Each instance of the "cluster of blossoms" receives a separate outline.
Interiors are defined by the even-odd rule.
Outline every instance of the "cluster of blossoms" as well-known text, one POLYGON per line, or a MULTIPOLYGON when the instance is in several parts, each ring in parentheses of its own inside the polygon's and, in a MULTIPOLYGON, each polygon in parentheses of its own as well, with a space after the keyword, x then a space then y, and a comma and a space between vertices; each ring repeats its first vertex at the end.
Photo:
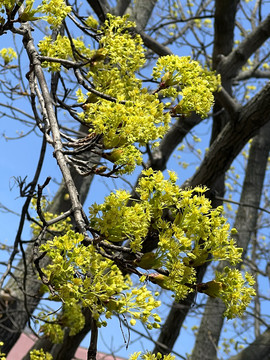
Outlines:
POLYGON ((238 269, 230 269, 229 267, 225 267, 222 273, 216 272, 216 277, 217 281, 224 284, 224 291, 220 292, 220 297, 226 305, 226 309, 224 314, 228 319, 232 319, 237 315, 243 314, 252 299, 252 297, 256 295, 255 289, 252 287, 255 282, 253 277, 246 271, 244 279, 241 273, 238 269))
MULTIPOLYGON (((142 173, 136 192, 140 197, 140 201, 132 199, 130 194, 123 190, 109 195, 102 204, 95 204, 90 207, 90 225, 102 235, 106 240, 116 242, 128 241, 132 250, 136 252, 140 251, 144 240, 149 232, 154 232, 158 238, 157 248, 155 253, 146 254, 137 265, 146 269, 154 269, 158 267, 168 270, 169 276, 159 274, 153 281, 165 288, 173 291, 176 301, 185 298, 189 292, 196 290, 196 268, 207 262, 225 260, 234 265, 241 261, 242 249, 236 247, 235 241, 230 237, 230 226, 222 215, 222 206, 212 210, 211 203, 203 194, 208 190, 204 187, 183 190, 176 183, 177 178, 173 172, 169 172, 169 179, 165 180, 162 173, 148 169, 142 173), (165 216, 165 212, 169 212, 169 215, 165 216)), ((204 292, 213 297, 220 296, 227 306, 226 314, 229 318, 242 314, 255 291, 249 287, 253 281, 250 276, 243 280, 241 273, 226 268, 226 276, 222 274, 217 275, 217 279, 207 284, 207 288, 204 292), (236 286, 238 286, 238 301, 233 301, 232 297, 236 292, 236 286), (237 275, 234 285, 229 280, 237 275)), ((143 277, 142 282, 148 278, 143 277)))
POLYGON ((101 29, 102 36, 100 41, 103 51, 103 61, 94 61, 89 70, 88 75, 97 90, 115 99, 115 102, 99 98, 92 99, 88 92, 83 99, 80 95, 80 88, 78 92, 78 101, 86 102, 81 118, 92 124, 94 133, 103 134, 104 149, 111 149, 115 155, 112 161, 117 165, 123 165, 121 172, 132 172, 135 166, 141 163, 142 159, 141 151, 134 146, 136 142, 140 147, 162 138, 167 131, 170 119, 169 114, 164 114, 164 106, 158 99, 157 95, 148 93, 147 89, 142 87, 142 81, 135 75, 145 63, 144 50, 142 46, 142 38, 138 35, 132 36, 129 31, 135 24, 127 20, 127 16, 116 18, 109 15, 104 25, 101 29))
MULTIPOLYGON (((43 14, 47 15, 46 20, 52 27, 52 28, 56 28, 60 26, 66 17, 71 11, 71 6, 67 6, 64 0, 43 0, 41 5, 38 7, 37 11, 42 13, 43 14)), ((33 1, 35 0, 30 0, 33 1)))
POLYGON ((5 66, 6 65, 12 61, 13 59, 17 59, 17 55, 15 51, 13 50, 15 49, 9 48, 3 48, 0 52, 0 56, 3 58, 4 62, 5 66))
POLYGON ((144 360, 175 360, 175 356, 171 355, 172 354, 163 355, 159 353, 155 354, 148 352, 144 354, 141 353, 143 352, 137 352, 133 354, 129 357, 129 360, 135 360, 139 359, 144 360))
MULTIPOLYGON (((50 24, 52 28, 58 28, 66 17, 71 11, 71 6, 67 6, 64 0, 43 0, 41 4, 35 10, 33 7, 35 0, 26 0, 24 8, 20 15, 18 21, 24 22, 28 21, 32 21, 40 19, 46 20, 48 24, 50 24)), ((23 4, 23 1, 11 0, 0 0, 0 8, 2 13, 11 13, 15 6, 23 4), (3 10, 1 9, 3 6, 3 10)), ((0 16, 0 24, 4 24, 5 20, 4 16, 0 16)))
POLYGON ((181 98, 178 104, 174 107, 174 113, 188 115, 192 112, 195 112, 203 117, 206 117, 210 110, 214 102, 213 92, 217 91, 220 85, 220 77, 213 72, 203 69, 199 63, 189 57, 179 57, 175 55, 170 55, 159 58, 156 65, 153 70, 152 77, 157 80, 161 78, 161 94, 165 97, 171 98, 173 100, 179 97, 181 98))
MULTIPOLYGON (((73 53, 69 38, 66 36, 62 36, 59 33, 54 41, 51 36, 46 36, 39 42, 38 47, 41 54, 42 55, 50 57, 57 59, 65 59, 63 60, 72 59, 73 61, 73 53)), ((85 56, 90 57, 96 52, 90 49, 89 47, 85 46, 84 42, 80 39, 73 39, 73 45, 77 51, 81 53, 85 56)), ((60 71, 61 67, 60 63, 53 62, 49 62, 43 61, 42 66, 50 71, 60 71)))
MULTIPOLYGON (((187 57, 181 58, 177 56, 166 56, 159 59, 153 71, 153 78, 156 80, 161 77, 160 91, 150 93, 142 86, 142 82, 136 74, 146 62, 141 37, 132 33, 135 23, 128 21, 128 16, 116 17, 108 14, 108 18, 97 32, 101 36, 98 50, 94 50, 84 45, 82 39, 73 39, 73 46, 78 54, 89 60, 84 66, 87 71, 87 77, 97 92, 107 95, 106 99, 88 91, 84 93, 82 88, 78 88, 77 93, 78 103, 82 104, 84 111, 79 114, 80 118, 90 124, 92 133, 101 134, 103 138, 104 150, 112 150, 104 153, 104 157, 120 167, 119 173, 130 173, 142 160, 142 153, 138 148, 147 144, 158 145, 157 140, 162 138, 168 130, 170 119, 170 113, 165 111, 164 103, 158 99, 158 93, 170 98, 173 103, 178 96, 182 97, 181 101, 174 107, 173 112, 184 114, 194 111, 205 117, 213 104, 213 96, 212 92, 217 90, 219 83, 219 79, 214 73, 202 68, 198 62, 187 57)), ((40 54, 59 59, 69 59, 74 60, 73 51, 68 37, 58 35, 57 39, 53 42, 50 36, 45 38, 39 43, 40 54)), ((60 71, 61 63, 43 62, 43 66, 52 71, 60 71)), ((95 27, 94 19, 88 18, 86 22, 95 27)))
MULTIPOLYGON (((226 317, 231 318, 242 314, 254 294, 252 277, 248 274, 243 277, 240 271, 226 267, 222 273, 216 273, 216 278, 200 288, 196 281, 196 269, 207 262, 225 260, 235 266, 241 259, 241 251, 230 236, 231 230, 222 215, 222 207, 212 209, 210 201, 205 197, 206 188, 182 189, 176 184, 176 175, 171 171, 166 181, 162 173, 149 169, 144 171, 136 189, 139 199, 132 199, 131 194, 122 190, 110 194, 101 205, 93 204, 90 208, 90 228, 105 242, 129 242, 135 260, 131 260, 131 266, 148 270, 160 268, 159 273, 142 276, 140 286, 134 286, 129 276, 123 274, 117 265, 106 257, 105 250, 92 244, 84 246, 84 236, 73 231, 69 219, 58 223, 51 222, 50 230, 58 235, 40 246, 40 251, 46 253, 52 262, 43 270, 53 291, 50 298, 63 301, 62 313, 57 316, 41 313, 40 317, 45 323, 40 329, 55 342, 62 342, 65 327, 70 328, 70 335, 74 335, 82 329, 85 323, 83 308, 89 308, 98 326, 106 326, 106 319, 110 319, 114 313, 129 317, 131 325, 135 325, 137 320, 144 322, 148 329, 159 328, 160 316, 153 311, 161 304, 147 287, 147 279, 173 292, 176 300, 184 299, 191 291, 199 290, 213 297, 220 297, 226 305, 226 317), (137 256, 149 234, 153 234, 155 251, 137 256)), ((45 37, 39 44, 39 54, 60 60, 56 62, 46 61, 41 65, 51 71, 61 71, 61 60, 71 60, 77 63, 79 58, 89 85, 77 90, 77 101, 83 110, 78 116, 90 125, 90 133, 102 135, 102 157, 117 165, 119 173, 130 173, 142 160, 142 154, 139 148, 149 144, 155 147, 168 130, 171 114, 189 115, 193 111, 205 118, 214 102, 213 92, 219 90, 220 78, 189 57, 167 56, 159 58, 153 70, 153 79, 159 82, 158 88, 151 93, 143 86, 138 74, 146 62, 141 36, 134 34, 135 24, 129 21, 127 16, 121 17, 108 16, 100 29, 96 20, 89 17, 84 24, 95 30, 99 40, 99 50, 92 49, 84 44, 82 39, 72 39, 72 47, 69 37, 58 35, 54 42, 51 37, 45 37), (159 95, 170 100, 166 105, 161 101, 159 95), (171 107, 170 112, 166 111, 167 106, 171 107)), ((72 9, 62 0, 43 0, 38 9, 33 9, 34 0, 27 0, 25 8, 19 16, 20 22, 36 20, 36 13, 42 14, 52 28, 57 28, 72 9)), ((158 360, 163 358, 159 355, 135 353, 130 359, 158 360)), ((6 65, 16 56, 12 49, 3 49, 0 54, 6 65)), ((31 360, 52 358, 40 349, 31 353, 31 360)), ((0 6, 10 11, 16 6, 16 0, 0 0, 0 6)), ((35 236, 39 234, 43 224, 37 222, 33 227, 35 236)), ((56 216, 44 212, 44 218, 49 222, 56 216)), ((163 360, 173 360, 172 355, 166 355, 163 360)), ((0 16, 0 24, 6 21, 0 16)))
MULTIPOLYGON (((111 318, 113 313, 123 314, 130 317, 130 324, 135 325, 137 319, 141 320, 150 328, 154 327, 159 328, 160 317, 152 311, 160 305, 159 301, 155 300, 151 292, 147 289, 145 285, 138 287, 133 286, 129 276, 124 276, 116 264, 100 255, 92 244, 86 247, 82 244, 83 235, 70 230, 64 236, 56 237, 52 240, 47 241, 46 244, 41 245, 40 250, 45 252, 51 258, 51 263, 43 270, 55 291, 55 299, 64 300, 63 315, 61 319, 51 319, 42 326, 42 331, 51 337, 54 342, 61 342, 63 335, 63 323, 70 328, 72 334, 77 333, 84 325, 84 318, 81 312, 83 307, 88 307, 91 311, 92 316, 97 322, 98 326, 107 326, 106 320, 101 320, 100 316, 103 314, 107 319, 111 318), (61 326, 57 325, 57 321, 61 321, 61 326)), ((47 319, 46 315, 42 314, 40 316, 45 320, 47 319)))
MULTIPOLYGON (((48 205, 48 203, 45 198, 42 198, 40 204, 41 209, 43 212, 43 216, 45 221, 49 223, 50 221, 51 223, 52 224, 48 226, 48 231, 49 229, 51 233, 60 234, 65 233, 70 230, 72 229, 71 219, 68 217, 63 220, 59 222, 60 221, 55 222, 51 220, 58 218, 58 215, 45 210, 48 205)), ((40 220, 38 216, 36 220, 36 221, 31 223, 31 227, 33 232, 33 235, 37 237, 40 233, 41 230, 43 226, 43 224, 40 220)), ((31 208, 36 210, 37 208, 37 200, 36 198, 32 198, 31 204, 31 208)))
POLYGON ((38 350, 34 350, 30 351, 30 360, 53 360, 53 358, 51 354, 47 352, 43 352, 45 351, 42 349, 38 350))

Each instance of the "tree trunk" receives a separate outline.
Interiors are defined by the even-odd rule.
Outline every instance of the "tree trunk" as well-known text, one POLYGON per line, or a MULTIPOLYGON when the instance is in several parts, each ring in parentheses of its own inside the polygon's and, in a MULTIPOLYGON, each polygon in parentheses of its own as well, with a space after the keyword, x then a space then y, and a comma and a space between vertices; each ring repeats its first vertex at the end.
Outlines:
MULTIPOLYGON (((264 179, 270 148, 270 122, 262 128, 257 136, 253 139, 251 147, 241 196, 240 203, 253 205, 251 207, 239 206, 234 225, 238 232, 236 236, 237 245, 243 249, 243 255, 244 257, 253 234, 256 231, 258 212, 257 208, 259 207, 263 187, 264 179)), ((218 343, 224 320, 223 315, 225 308, 224 304, 218 299, 208 298, 197 337, 192 355, 192 360, 216 360, 217 352, 218 343), (214 315, 213 308, 215 309, 214 315)))

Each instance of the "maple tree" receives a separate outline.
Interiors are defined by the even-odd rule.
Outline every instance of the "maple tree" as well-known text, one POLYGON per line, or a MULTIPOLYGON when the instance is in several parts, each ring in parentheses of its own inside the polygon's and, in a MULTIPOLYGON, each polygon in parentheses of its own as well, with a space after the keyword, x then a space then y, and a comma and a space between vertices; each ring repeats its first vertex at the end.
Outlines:
MULTIPOLYGON (((249 99, 249 92, 255 89, 250 84, 233 96, 232 87, 234 83, 255 77, 268 78, 267 54, 255 53, 269 37, 269 17, 262 21, 261 12, 262 5, 241 4, 241 12, 253 11, 253 20, 257 15, 260 23, 233 48, 233 33, 235 29, 238 1, 228 3, 216 1, 192 3, 170 2, 167 16, 160 17, 161 23, 145 34, 144 29, 156 4, 153 0, 144 9, 143 2, 117 2, 113 8, 105 1, 88 1, 96 16, 88 16, 85 8, 66 4, 61 0, 43 1, 39 6, 33 2, 2 1, 1 36, 11 33, 22 39, 23 49, 28 58, 27 86, 9 87, 11 94, 23 96, 30 103, 35 124, 42 136, 42 151, 33 181, 28 184, 18 180, 21 196, 25 198, 20 225, 6 268, 1 279, 2 313, 0 333, 4 354, 11 349, 28 321, 34 319, 39 325, 39 333, 43 335, 29 355, 31 359, 71 358, 82 337, 91 329, 88 359, 96 359, 98 334, 116 313, 131 328, 140 320, 148 330, 160 328, 160 292, 152 289, 154 284, 173 293, 174 304, 187 305, 183 312, 173 305, 152 353, 130 355, 132 359, 173 358, 173 346, 187 313, 191 308, 197 293, 206 294, 209 298, 191 358, 214 358, 224 316, 230 319, 243 315, 258 290, 251 272, 240 268, 247 255, 252 233, 256 227, 260 201, 269 148, 265 145, 263 157, 258 161, 263 171, 252 183, 258 192, 249 200, 252 188, 248 177, 260 144, 268 133, 269 84, 260 84, 261 90, 249 99), (208 117, 211 110, 213 118, 211 145, 194 174, 180 186, 177 174, 169 170, 166 175, 162 173, 170 156, 190 130, 208 117), (251 144, 239 208, 233 229, 223 215, 224 175, 244 146, 259 131, 251 144), (85 211, 83 204, 93 176, 107 179, 127 176, 140 166, 144 167, 132 191, 117 190, 106 196, 102 204, 88 203, 89 213, 85 211), (44 194, 53 174, 49 173, 43 185, 38 182, 47 143, 53 147, 53 153, 64 180, 51 204, 44 194), (187 56, 178 56, 149 34, 165 31, 168 44, 181 42, 190 30, 199 43, 197 31, 204 37, 205 44, 187 56), (60 311, 51 313, 44 309, 36 315, 32 315, 42 298, 62 303, 60 311), (27 217, 31 222, 33 237, 24 252, 21 234, 27 217), (212 60, 203 48, 212 35, 208 33, 211 17, 215 20, 214 44, 212 60), (78 126, 76 135, 60 123, 64 112, 78 126), (220 315, 210 331, 208 320, 215 303, 220 315), (243 225, 250 215, 253 227, 246 237, 243 225), (218 261, 218 268, 203 279, 204 273, 218 261), (18 265, 12 269, 20 246, 22 257, 18 265), (178 34, 180 22, 186 22, 187 28, 178 34), (209 342, 213 345, 202 355, 203 345, 209 342), (231 20, 224 24, 224 12, 231 20), (238 102, 243 93, 246 100, 238 102), (42 349, 45 339, 47 351, 42 349), (202 65, 201 52, 205 57, 202 65)), ((14 65, 19 55, 12 47, 1 49, 2 72, 20 79, 20 66, 14 65)), ((9 105, 10 112, 21 110, 9 105)))

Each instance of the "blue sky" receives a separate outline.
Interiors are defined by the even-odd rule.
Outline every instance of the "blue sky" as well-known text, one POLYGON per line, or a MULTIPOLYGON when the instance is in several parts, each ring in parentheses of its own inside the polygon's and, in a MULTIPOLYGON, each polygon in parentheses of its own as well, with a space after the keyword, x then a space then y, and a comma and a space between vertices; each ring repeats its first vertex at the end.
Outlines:
MULTIPOLYGON (((41 145, 41 137, 34 132, 24 137, 20 137, 20 134, 26 134, 30 129, 21 123, 8 117, 2 116, 0 119, 1 123, 0 140, 0 167, 1 171, 0 184, 0 202, 5 206, 15 212, 20 213, 24 200, 19 197, 19 191, 15 183, 14 179, 19 177, 24 178, 27 176, 27 182, 31 181, 35 170, 35 165, 38 159, 41 145), (17 141, 7 139, 18 137, 17 141)), ((85 209, 94 202, 102 202, 104 196, 108 194, 110 190, 118 188, 129 188, 120 179, 112 181, 101 177, 96 177, 94 181, 89 195, 86 202, 85 209)), ((110 353, 112 340, 116 351, 124 342, 118 319, 114 318, 108 325, 108 327, 103 329, 99 338, 99 350, 110 353)), ((19 217, 15 215, 4 212, 0 210, 0 217, 1 233, 0 242, 8 245, 12 245, 18 228, 19 217)), ((168 163, 168 169, 177 171, 179 178, 179 184, 183 183, 185 179, 192 175, 198 163, 186 145, 184 152, 178 153, 183 161, 188 162, 192 164, 186 170, 179 166, 178 161, 175 157, 171 157, 168 163)), ((191 350, 194 337, 190 329, 194 324, 198 325, 198 317, 195 316, 187 321, 188 329, 182 329, 181 333, 183 336, 177 342, 175 346, 175 350, 183 355, 191 350)), ((46 177, 50 176, 58 182, 62 179, 57 165, 55 159, 52 155, 52 148, 48 146, 45 161, 39 182, 41 184, 45 181, 46 177)), ((123 349, 116 353, 121 356, 126 357, 132 352, 140 350, 151 350, 153 347, 152 343, 144 340, 135 344, 131 343, 139 336, 131 333, 131 341, 128 350, 123 349)), ((200 126, 196 128, 196 135, 202 139, 201 143, 196 143, 196 148, 200 148, 203 151, 208 146, 210 134, 210 123, 206 121, 200 126)), ((52 180, 46 189, 48 197, 51 199, 59 186, 52 180)), ((31 232, 27 223, 23 235, 23 240, 31 239, 31 232)), ((4 37, 3 46, 11 46, 12 38, 4 37)), ((164 294, 164 302, 169 305, 171 300, 169 294, 164 294)), ((32 113, 30 107, 24 101, 23 108, 26 112, 32 113)), ((83 346, 88 347, 89 343, 89 336, 82 342, 83 346)), ((197 302, 205 301, 204 295, 198 295, 197 302)), ((0 93, 0 103, 6 100, 0 93)), ((134 182, 136 175, 130 177, 129 181, 134 182)), ((164 314, 166 311, 166 305, 160 310, 164 314)), ((139 331, 142 330, 140 326, 135 326, 139 331)), ((193 141, 189 136, 189 142, 193 141)), ((175 52, 179 54, 178 48, 175 52)), ((4 261, 3 256, 0 261, 4 261)))

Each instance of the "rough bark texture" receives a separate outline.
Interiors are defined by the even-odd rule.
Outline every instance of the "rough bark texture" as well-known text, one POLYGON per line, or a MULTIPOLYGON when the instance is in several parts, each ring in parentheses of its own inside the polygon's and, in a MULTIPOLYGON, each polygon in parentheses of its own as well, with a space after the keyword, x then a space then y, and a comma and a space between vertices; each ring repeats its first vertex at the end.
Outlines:
MULTIPOLYGON (((251 145, 247 167, 241 195, 240 203, 253 205, 253 207, 240 206, 238 210, 234 225, 238 232, 236 236, 237 243, 239 247, 243 248, 243 257, 251 240, 252 234, 256 231, 258 212, 257 208, 259 207, 263 186, 269 151, 270 151, 270 122, 261 129, 259 133, 254 139, 251 145)), ((224 320, 223 315, 225 308, 224 304, 218 299, 214 299, 208 298, 203 316, 192 355, 192 360, 216 360, 218 343, 224 320)))
POLYGON ((136 22, 137 28, 139 32, 145 29, 146 25, 147 25, 150 18, 153 10, 156 4, 157 0, 149 0, 147 1, 143 0, 139 0, 135 2, 134 6, 130 9, 128 11, 131 15, 131 19, 136 22))
POLYGON ((211 188, 217 177, 221 175, 223 172, 228 170, 232 162, 242 149, 249 139, 253 137, 259 130, 265 124, 270 121, 270 82, 265 87, 244 106, 241 110, 237 121, 228 123, 213 143, 197 171, 192 178, 188 180, 186 184, 189 186, 194 186, 198 184, 204 184, 211 188))

